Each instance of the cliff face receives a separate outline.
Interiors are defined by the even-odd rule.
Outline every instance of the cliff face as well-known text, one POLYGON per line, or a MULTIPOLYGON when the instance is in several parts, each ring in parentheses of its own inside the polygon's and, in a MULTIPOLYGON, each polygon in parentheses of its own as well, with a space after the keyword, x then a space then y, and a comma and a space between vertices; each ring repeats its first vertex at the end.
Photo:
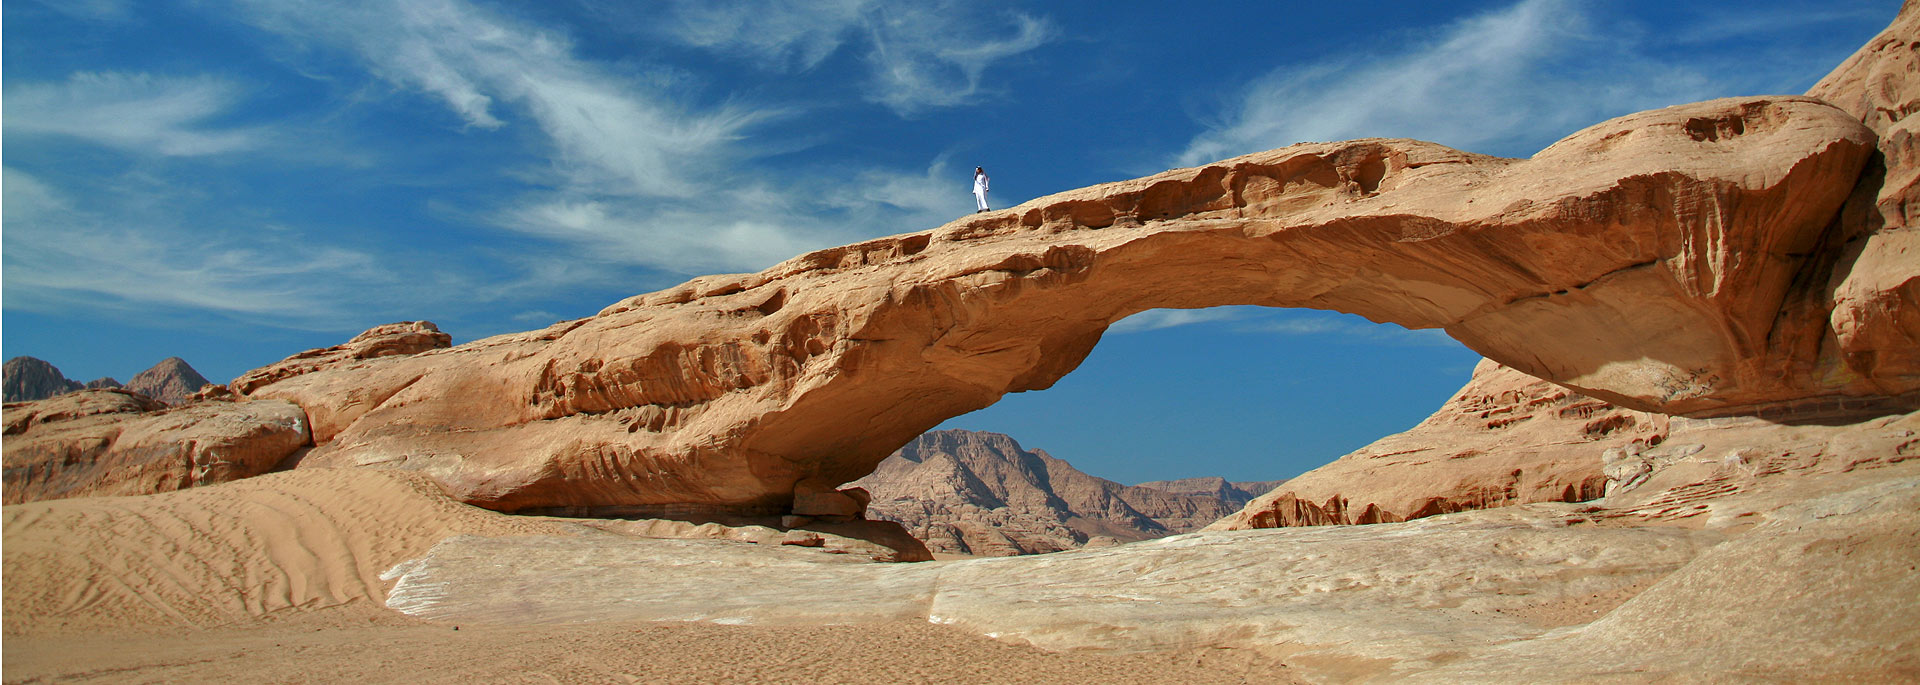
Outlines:
POLYGON ((999 556, 1052 552, 1096 544, 1136 541, 1194 530, 1233 511, 1239 505, 1206 495, 1177 494, 1141 486, 1131 487, 1088 475, 1040 450, 1026 450, 1007 435, 949 429, 921 435, 882 462, 874 473, 851 484, 872 493, 868 516, 899 522, 936 552, 999 556))

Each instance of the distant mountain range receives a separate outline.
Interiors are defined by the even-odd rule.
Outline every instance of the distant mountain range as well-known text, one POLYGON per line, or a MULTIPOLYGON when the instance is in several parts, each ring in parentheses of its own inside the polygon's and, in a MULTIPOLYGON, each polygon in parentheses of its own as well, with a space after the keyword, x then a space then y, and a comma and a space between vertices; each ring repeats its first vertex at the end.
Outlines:
POLYGON ((873 474, 849 484, 867 489, 873 498, 868 510, 870 517, 898 521, 936 552, 996 556, 1042 553, 1148 539, 1195 530, 1229 514, 1279 482, 1235 483, 1218 478, 1196 478, 1128 486, 1087 474, 1041 450, 1025 450, 1011 437, 997 433, 949 430, 925 433, 883 461, 873 474))
POLYGON ((210 382, 179 357, 171 357, 136 375, 124 385, 109 376, 84 383, 68 379, 52 364, 34 357, 20 356, 4 362, 4 402, 16 402, 43 399, 83 389, 120 387, 169 404, 181 403, 210 382))

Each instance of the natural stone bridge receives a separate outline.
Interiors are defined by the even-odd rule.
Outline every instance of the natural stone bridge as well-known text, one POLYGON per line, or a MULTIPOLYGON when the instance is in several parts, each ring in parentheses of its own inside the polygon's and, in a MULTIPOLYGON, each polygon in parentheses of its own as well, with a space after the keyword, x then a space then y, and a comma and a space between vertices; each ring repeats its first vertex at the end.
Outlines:
POLYGON ((1814 396, 1899 394, 1916 388, 1914 377, 1885 371, 1886 357, 1842 353, 1873 331, 1835 331, 1829 320, 1844 245, 1865 230, 1837 219, 1875 153, 1876 135, 1853 116, 1815 99, 1779 97, 1721 100, 1630 115, 1581 131, 1525 161, 1485 157, 1418 141, 1377 139, 1301 145, 1054 195, 931 230, 805 254, 757 274, 712 276, 617 303, 591 318, 409 355, 376 356, 382 336, 424 335, 401 327, 348 346, 299 356, 234 381, 242 395, 291 400, 307 410, 316 446, 301 466, 371 466, 425 471, 464 501, 499 510, 661 514, 832 508, 833 487, 866 474, 891 451, 948 418, 989 405, 1006 393, 1044 389, 1079 365, 1111 323, 1147 309, 1243 305, 1329 309, 1414 328, 1439 328, 1490 359, 1628 407, 1668 413, 1718 411, 1814 396))

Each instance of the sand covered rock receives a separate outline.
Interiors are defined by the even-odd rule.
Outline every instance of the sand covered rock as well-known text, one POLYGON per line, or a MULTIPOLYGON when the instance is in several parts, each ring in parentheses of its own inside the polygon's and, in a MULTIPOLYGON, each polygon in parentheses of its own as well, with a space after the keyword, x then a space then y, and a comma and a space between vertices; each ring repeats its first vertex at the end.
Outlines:
POLYGON ((292 403, 274 400, 198 403, 168 410, 162 402, 125 389, 79 391, 44 401, 5 405, 5 500, 6 504, 72 497, 151 494, 245 478, 264 473, 311 443, 304 412, 292 403))
MULTIPOLYGON (((1920 672, 1920 611, 1912 569, 1920 557, 1920 460, 1910 458, 1920 414, 1846 425, 1797 427, 1787 447, 1807 469, 1733 487, 1698 481, 1655 488, 1660 503, 1539 503, 1376 525, 1206 532, 1055 554, 878 567, 687 540, 639 545, 559 538, 452 538, 398 569, 388 606, 439 622, 523 625, 642 620, 793 626, 915 618, 1049 649, 1148 651, 1206 646, 1245 648, 1279 658, 1313 682, 1351 682, 1362 679, 1489 682, 1585 681, 1620 673, 1632 680, 1831 679, 1901 680, 1920 672), (714 565, 688 568, 686 558, 710 559, 714 565), (1670 496, 1684 491, 1695 498, 1674 506, 1670 496)), ((1721 441, 1697 454, 1715 454, 1752 426, 1715 425, 1721 441)))
POLYGON ((1375 140, 1303 145, 1056 195, 934 229, 803 255, 759 274, 708 277, 615 304, 594 317, 414 355, 335 363, 301 360, 235 381, 236 392, 295 401, 310 414, 317 447, 304 464, 410 469, 432 474, 464 501, 504 511, 609 506, 744 513, 785 513, 804 481, 825 489, 867 474, 894 449, 947 418, 991 404, 1006 392, 1044 389, 1079 363, 1111 322, 1150 308, 1239 304, 1336 309, 1418 328, 1440 327, 1493 359, 1615 402, 1664 411, 1706 410, 1816 393, 1871 392, 1868 381, 1818 389, 1768 342, 1795 275, 1830 223, 1872 150, 1873 134, 1846 113, 1805 98, 1746 98, 1689 105, 1622 117, 1575 134, 1528 160, 1495 159, 1413 141, 1375 140))
POLYGON ((1410 430, 1387 437, 1282 484, 1208 527, 1214 530, 1394 522, 1451 512, 1547 501, 1580 502, 1605 496, 1609 477, 1603 457, 1609 450, 1656 446, 1668 438, 1668 416, 1627 410, 1483 359, 1466 386, 1428 418, 1410 430))

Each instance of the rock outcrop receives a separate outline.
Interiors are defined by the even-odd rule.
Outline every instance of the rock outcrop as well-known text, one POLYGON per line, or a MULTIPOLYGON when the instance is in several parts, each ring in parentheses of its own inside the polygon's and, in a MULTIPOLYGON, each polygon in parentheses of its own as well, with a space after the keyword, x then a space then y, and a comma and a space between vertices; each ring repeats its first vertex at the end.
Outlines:
POLYGON ((4 402, 20 402, 44 399, 79 390, 89 386, 69 380, 53 365, 43 360, 28 356, 18 356, 4 362, 4 402))
POLYGON ((993 556, 1045 553, 1078 548, 1092 541, 1105 544, 1136 541, 1194 530, 1231 512, 1238 507, 1211 496, 1175 494, 1151 488, 1126 486, 1086 474, 1040 450, 1025 450, 1008 435, 948 429, 925 433, 882 461, 874 473, 851 484, 872 494, 868 512, 871 517, 899 522, 936 552, 993 556))
POLYGON ((1872 160, 1829 241, 1840 246, 1826 287, 1831 288, 1830 327, 1847 362, 1841 377, 1824 379, 1831 385, 1846 385, 1855 373, 1885 394, 1909 393, 1920 387, 1920 140, 1920 120, 1910 119, 1920 108, 1920 21, 1920 6, 1909 0, 1894 23, 1807 92, 1848 111, 1876 133, 1879 155, 1872 160))
POLYGON ((1373 140, 1303 145, 1056 195, 916 233, 806 254, 758 274, 708 277, 615 304, 594 317, 406 356, 365 358, 320 351, 238 379, 236 393, 295 402, 308 412, 317 446, 302 465, 401 468, 432 473, 464 501, 508 511, 607 506, 740 512, 787 510, 798 492, 826 491, 868 473, 891 451, 947 418, 991 404, 1004 393, 1044 389, 1080 362, 1111 322, 1150 308, 1247 304, 1334 309, 1417 328, 1441 327, 1475 349, 1524 371, 1627 406, 1670 412, 1721 410, 1819 394, 1869 394, 1890 388, 1854 369, 1855 381, 1829 386, 1812 380, 1846 365, 1837 352, 1789 345, 1777 321, 1800 294, 1804 272, 1874 149, 1874 134, 1848 114, 1811 98, 1779 97, 1723 100, 1630 115, 1581 131, 1527 160, 1495 159, 1414 141, 1373 140))
POLYGON ((285 401, 209 402, 168 409, 162 402, 124 389, 82 390, 46 400, 4 405, 4 503, 9 504, 74 497, 151 494, 234 480, 264 473, 310 443, 305 416, 299 407, 285 401))
POLYGON ((133 377, 124 387, 128 390, 142 394, 170 405, 184 403, 210 382, 179 357, 170 357, 133 377))
POLYGON ((1483 359, 1467 385, 1428 418, 1410 430, 1384 438, 1274 488, 1208 528, 1215 530, 1394 522, 1453 512, 1543 501, 1581 502, 1605 496, 1607 480, 1601 455, 1608 449, 1639 450, 1660 445, 1668 436, 1669 416, 1624 409, 1483 359))

